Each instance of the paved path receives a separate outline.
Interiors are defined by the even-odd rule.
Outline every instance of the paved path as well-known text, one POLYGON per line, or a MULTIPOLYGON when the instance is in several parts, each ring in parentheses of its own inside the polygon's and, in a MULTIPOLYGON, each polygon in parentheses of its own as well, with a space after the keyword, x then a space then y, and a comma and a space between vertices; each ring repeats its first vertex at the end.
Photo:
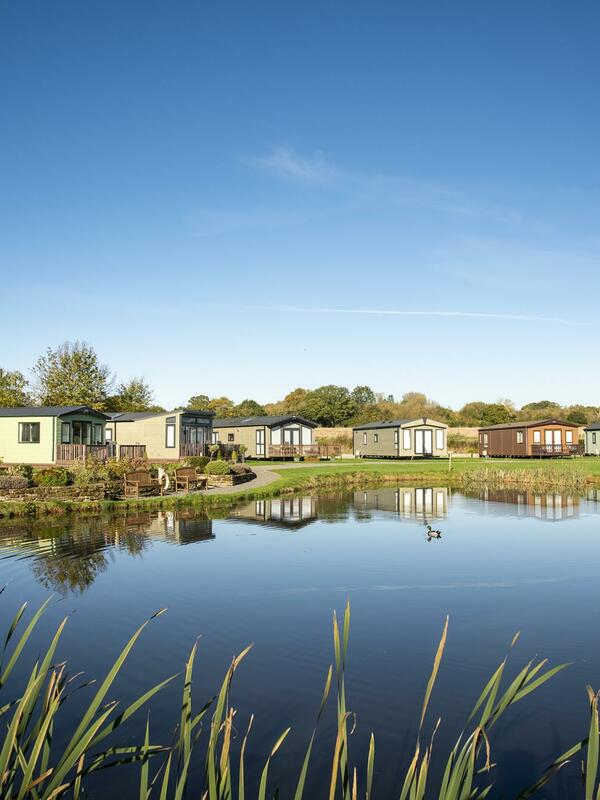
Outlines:
POLYGON ((250 481, 234 486, 228 486, 216 487, 204 490, 199 493, 207 495, 223 494, 227 494, 245 491, 247 489, 254 489, 269 485, 280 478, 281 476, 264 467, 254 466, 252 468, 256 474, 256 478, 250 481))

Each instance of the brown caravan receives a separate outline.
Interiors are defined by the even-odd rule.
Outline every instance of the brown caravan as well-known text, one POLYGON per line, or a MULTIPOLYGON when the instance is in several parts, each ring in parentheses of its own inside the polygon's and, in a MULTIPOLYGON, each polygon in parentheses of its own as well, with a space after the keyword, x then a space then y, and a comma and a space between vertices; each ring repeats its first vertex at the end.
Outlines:
POLYGON ((493 457, 560 457, 576 455, 584 451, 579 443, 579 430, 578 425, 557 419, 552 418, 535 421, 508 423, 479 428, 479 455, 493 457))

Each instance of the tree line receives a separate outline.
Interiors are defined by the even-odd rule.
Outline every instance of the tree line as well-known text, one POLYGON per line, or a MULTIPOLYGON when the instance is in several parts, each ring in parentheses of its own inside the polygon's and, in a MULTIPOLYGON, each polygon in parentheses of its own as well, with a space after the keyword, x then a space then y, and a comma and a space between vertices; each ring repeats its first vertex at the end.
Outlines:
MULTIPOLYGON (((548 417, 559 417, 583 426, 600 418, 600 407, 579 405, 564 406, 549 400, 530 402, 518 409, 509 399, 504 398, 492 403, 477 401, 466 403, 458 411, 442 405, 419 392, 408 391, 397 401, 393 395, 373 391, 369 386, 357 386, 352 389, 335 385, 326 385, 313 389, 297 388, 277 402, 261 404, 250 398, 237 403, 225 396, 215 397, 200 393, 191 397, 183 408, 213 411, 217 417, 244 417, 269 414, 294 414, 305 417, 327 427, 343 427, 386 419, 428 417, 442 421, 453 427, 473 427, 548 417)), ((89 343, 76 341, 64 343, 55 348, 48 348, 31 367, 31 380, 21 372, 0 368, 0 407, 13 407, 35 405, 55 406, 68 405, 86 405, 101 411, 167 411, 155 403, 153 390, 145 378, 137 376, 119 381, 89 343)))

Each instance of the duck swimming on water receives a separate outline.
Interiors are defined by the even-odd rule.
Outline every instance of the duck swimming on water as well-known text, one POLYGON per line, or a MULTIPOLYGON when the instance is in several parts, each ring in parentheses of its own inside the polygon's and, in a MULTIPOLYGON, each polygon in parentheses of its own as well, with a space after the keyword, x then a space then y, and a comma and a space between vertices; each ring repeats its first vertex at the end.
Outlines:
POLYGON ((441 530, 434 530, 430 524, 427 524, 427 540, 430 541, 433 539, 442 539, 442 534, 441 530))

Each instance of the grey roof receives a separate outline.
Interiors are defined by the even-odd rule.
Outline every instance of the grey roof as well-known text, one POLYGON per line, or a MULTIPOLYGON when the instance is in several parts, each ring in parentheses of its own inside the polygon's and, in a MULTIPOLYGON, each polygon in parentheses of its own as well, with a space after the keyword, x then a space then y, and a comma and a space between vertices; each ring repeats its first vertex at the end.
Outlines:
POLYGON ((592 423, 584 428, 585 431, 595 431, 600 430, 600 421, 597 422, 593 423, 592 423))
POLYGON ((509 423, 504 423, 487 426, 480 426, 479 430, 486 431, 493 430, 523 428, 539 427, 547 425, 563 425, 571 427, 580 427, 577 423, 567 421, 556 418, 546 418, 541 420, 529 421, 524 421, 509 423))
POLYGON ((257 416, 243 417, 221 418, 213 420, 213 428, 242 427, 264 426, 271 427, 288 422, 298 422, 311 427, 317 427, 317 423, 300 416, 294 415, 273 415, 269 416, 257 416))
POLYGON ((109 412, 108 415, 111 421, 130 422, 140 419, 157 416, 156 412, 109 412))
POLYGON ((444 423, 425 417, 397 419, 361 424, 361 425, 354 426, 353 430, 365 430, 387 428, 395 428, 402 427, 408 424, 421 422, 425 425, 427 424, 447 427, 446 423, 444 423))
POLYGON ((95 410, 88 406, 82 405, 78 406, 36 406, 20 407, 0 408, 0 416, 9 417, 33 416, 48 417, 59 417, 75 413, 87 413, 108 419, 108 415, 102 412, 95 410))
POLYGON ((184 415, 198 416, 199 415, 210 417, 214 416, 214 412, 203 410, 180 409, 176 411, 154 412, 110 412, 108 415, 112 421, 123 422, 131 422, 146 418, 168 416, 172 416, 180 413, 184 415))
POLYGON ((408 422, 413 421, 409 419, 396 419, 394 420, 390 420, 368 423, 363 424, 354 427, 353 430, 363 430, 385 428, 393 428, 400 427, 408 422))

